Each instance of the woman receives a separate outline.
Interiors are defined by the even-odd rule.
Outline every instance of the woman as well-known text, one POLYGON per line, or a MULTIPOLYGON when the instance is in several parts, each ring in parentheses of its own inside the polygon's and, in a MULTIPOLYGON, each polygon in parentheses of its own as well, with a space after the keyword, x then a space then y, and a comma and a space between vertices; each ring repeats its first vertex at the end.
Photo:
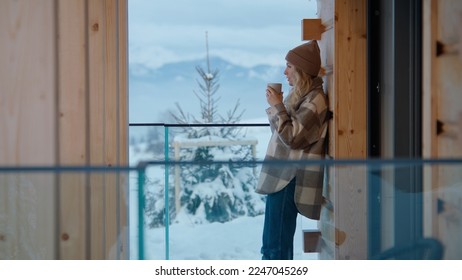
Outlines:
MULTIPOLYGON (((266 98, 270 107, 266 110, 273 134, 268 145, 265 160, 319 160, 324 159, 328 119, 328 103, 322 87, 322 79, 318 77, 321 63, 319 46, 316 41, 310 41, 289 51, 286 57, 287 65, 284 73, 291 88, 289 95, 283 100, 283 96, 270 87, 266 88, 266 98)), ((268 164, 263 164, 257 188, 258 193, 267 194, 265 218, 263 233, 262 259, 293 259, 293 241, 296 225, 296 218, 298 213, 315 220, 319 220, 322 201, 323 169, 320 165, 268 164)))

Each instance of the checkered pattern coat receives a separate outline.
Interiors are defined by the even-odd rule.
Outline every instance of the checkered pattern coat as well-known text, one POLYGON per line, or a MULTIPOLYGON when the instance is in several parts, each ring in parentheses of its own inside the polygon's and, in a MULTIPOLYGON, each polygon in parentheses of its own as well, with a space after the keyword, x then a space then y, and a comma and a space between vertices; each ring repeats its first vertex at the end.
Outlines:
MULTIPOLYGON (((323 159, 325 155, 325 150, 328 119, 328 107, 327 98, 323 91, 321 78, 315 78, 310 91, 299 99, 293 108, 286 109, 287 102, 266 109, 272 132, 272 136, 268 145, 265 160, 296 160, 323 159)), ((262 194, 268 194, 277 192, 284 188, 295 176, 296 180, 295 202, 298 209, 301 214, 311 219, 319 220, 321 205, 323 200, 322 194, 324 166, 314 165, 297 166, 293 164, 263 164, 256 192, 262 194)))

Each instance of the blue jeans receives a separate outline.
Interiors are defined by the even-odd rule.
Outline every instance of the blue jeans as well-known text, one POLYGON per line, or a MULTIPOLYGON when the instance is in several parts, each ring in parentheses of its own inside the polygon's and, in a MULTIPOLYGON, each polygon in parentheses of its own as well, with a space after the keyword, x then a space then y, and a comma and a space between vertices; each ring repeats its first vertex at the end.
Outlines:
POLYGON ((263 234, 262 240, 263 244, 261 250, 263 260, 289 260, 293 259, 293 243, 296 226, 296 220, 298 212, 294 201, 295 183, 295 178, 290 181, 288 185, 279 192, 267 195, 265 215, 263 234))

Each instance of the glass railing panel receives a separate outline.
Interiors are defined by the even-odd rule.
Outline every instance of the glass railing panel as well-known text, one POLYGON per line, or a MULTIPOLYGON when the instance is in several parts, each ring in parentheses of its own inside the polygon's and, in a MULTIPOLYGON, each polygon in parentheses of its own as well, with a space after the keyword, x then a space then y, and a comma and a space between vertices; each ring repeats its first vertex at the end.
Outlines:
POLYGON ((165 142, 165 128, 163 124, 131 124, 129 128, 129 166, 136 166, 139 162, 146 161, 156 161, 165 159, 165 149, 166 151, 165 142))
POLYGON ((57 209, 55 185, 55 177, 53 173, 48 172, 26 173, 18 171, 12 171, 8 172, 0 172, 0 260, 31 259, 56 259, 56 251, 55 240, 56 236, 54 226, 57 220, 56 209, 57 209))
POLYGON ((255 166, 236 166, 225 164, 197 165, 185 165, 181 166, 182 171, 201 176, 212 176, 210 180, 206 179, 198 183, 180 181, 180 200, 184 201, 171 226, 170 250, 172 259, 258 259, 260 248, 264 209, 264 201, 262 196, 255 193, 256 178, 254 172, 255 166))
MULTIPOLYGON (((182 142, 192 142, 206 139, 208 141, 218 141, 222 142, 225 140, 243 141, 251 144, 255 143, 255 159, 263 159, 265 155, 266 149, 271 133, 268 124, 239 124, 223 126, 224 125, 209 125, 203 126, 187 125, 183 126, 174 124, 152 123, 148 124, 130 124, 129 131, 129 161, 131 166, 135 166, 138 162, 151 160, 156 161, 165 159, 165 150, 169 150, 169 159, 174 160, 175 156, 175 143, 182 142), (206 136, 199 134, 209 131, 206 136), (164 144, 169 141, 168 147, 164 144), (224 134, 225 139, 221 138, 224 134)), ((219 159, 219 154, 216 158, 219 159)))
MULTIPOLYGON (((203 159, 210 160, 238 160, 236 161, 263 159, 266 151, 266 146, 270 136, 269 126, 264 124, 227 126, 219 125, 188 125, 184 126, 168 124, 139 124, 130 126, 130 164, 135 165, 142 161, 180 161, 201 160, 200 153, 205 151, 203 159)), ((175 254, 174 245, 172 250, 169 241, 165 241, 166 231, 168 237, 169 227, 165 228, 165 209, 158 208, 166 205, 164 189, 166 184, 170 185, 169 190, 171 213, 175 218, 179 200, 175 200, 171 197, 179 197, 179 180, 184 180, 188 172, 202 173, 203 175, 209 171, 204 170, 196 171, 177 165, 166 169, 164 165, 153 165, 146 168, 145 191, 146 198, 145 213, 145 230, 149 234, 145 237, 153 239, 151 249, 144 249, 143 257, 150 259, 170 258, 170 254, 175 254), (163 237, 164 242, 157 242, 163 237)), ((255 175, 259 173, 258 166, 253 166, 251 175, 255 181, 255 175)), ((130 185, 133 192, 137 192, 137 183, 133 180, 130 185)), ((133 255, 137 255, 134 249, 132 249, 133 255)), ((171 233, 174 237, 175 230, 171 233)))
MULTIPOLYGON (((460 228, 462 191, 461 187, 462 162, 454 162, 414 160, 329 160, 320 162, 277 162, 283 167, 294 164, 326 164, 326 186, 324 192, 326 199, 319 222, 299 217, 294 246, 295 252, 294 259, 364 259, 387 258, 410 259, 433 258, 462 259, 462 251, 459 246, 451 246, 461 242, 460 228), (319 245, 321 253, 304 253, 302 249, 304 245, 302 235, 303 230, 319 228, 322 234, 319 245)), ((233 191, 221 187, 221 182, 211 181, 193 186, 180 185, 180 189, 189 187, 191 194, 206 194, 199 199, 192 199, 188 206, 187 200, 180 199, 180 212, 176 212, 175 191, 171 184, 169 193, 170 221, 167 228, 161 227, 157 236, 164 234, 165 246, 153 249, 146 246, 147 251, 159 251, 166 248, 166 258, 173 259, 259 259, 264 214, 236 216, 227 220, 221 216, 222 212, 213 213, 211 204, 206 207, 207 197, 213 202, 225 197, 224 201, 232 201, 233 191), (196 210, 193 215, 182 212, 185 206, 196 210), (227 196, 220 196, 220 189, 224 189, 227 196)), ((225 168, 230 171, 237 166, 242 169, 251 168, 256 164, 261 166, 262 162, 256 161, 252 163, 223 161, 206 163, 169 162, 169 169, 173 169, 175 165, 181 165, 180 170, 187 168, 196 168, 195 172, 225 168)), ((146 242, 148 242, 150 229, 146 229, 146 242)), ((256 196, 256 200, 262 199, 262 208, 264 196, 256 196)))
MULTIPOLYGON (((137 211, 133 216, 136 220, 138 226, 133 228, 142 232, 137 235, 142 239, 138 239, 136 254, 132 249, 134 259, 144 259, 159 260, 168 258, 167 252, 169 251, 168 246, 168 233, 169 227, 165 224, 170 224, 170 220, 165 216, 166 209, 170 209, 168 197, 172 195, 165 191, 165 185, 169 183, 165 179, 165 164, 154 164, 146 166, 142 180, 135 182, 135 177, 131 185, 137 185, 142 188, 142 193, 132 188, 133 192, 136 192, 138 201, 135 203, 137 211), (142 226, 138 227, 141 222, 142 226), (136 216, 140 214, 143 216, 136 216)), ((130 208, 135 210, 135 207, 130 208)), ((140 178, 136 178, 138 181, 140 178)))
MULTIPOLYGON (((187 193, 194 189, 192 195, 197 195, 198 190, 210 177, 222 172, 235 175, 240 172, 250 180, 251 188, 254 188, 256 176, 259 172, 259 166, 255 165, 246 169, 233 167, 231 171, 225 163, 221 168, 199 167, 192 165, 171 165, 167 169, 165 165, 159 164, 146 169, 146 236, 146 243, 153 244, 150 246, 146 244, 145 253, 145 258, 202 259, 213 259, 226 256, 227 252, 215 254, 211 251, 184 250, 186 244, 200 244, 204 242, 194 239, 205 235, 196 233, 198 231, 211 232, 215 238, 224 230, 223 225, 229 227, 231 223, 225 223, 224 219, 229 222, 235 219, 228 217, 220 217, 212 218, 199 215, 190 215, 189 210, 198 213, 203 210, 194 209, 194 202, 188 202, 187 193), (165 228, 165 208, 166 204, 170 209, 168 226, 165 228), (204 229, 214 222, 222 227, 212 231, 204 229), (157 240, 163 236, 165 240, 163 243, 147 241, 148 239, 157 240), (169 185, 168 200, 165 199, 165 185, 169 185), (190 234, 180 234, 189 228, 190 234)), ((237 161, 263 159, 270 131, 268 125, 247 126, 243 125, 234 126, 190 126, 164 125, 166 132, 164 142, 168 140, 168 152, 164 152, 165 160, 178 162, 191 161, 225 161, 230 160, 237 161)), ((261 215, 264 209, 253 210, 261 215)), ((244 258, 245 254, 241 253, 236 259, 244 258)), ((208 188, 212 190, 218 188, 217 180, 214 188, 208 188)), ((132 141, 139 144, 144 141, 132 141)), ((131 151, 140 150, 131 147, 131 151)))
MULTIPOLYGON (((146 168, 146 176, 150 178, 145 186, 146 200, 146 208, 144 236, 144 259, 206 260, 222 259, 251 260, 261 259, 260 252, 264 218, 265 196, 255 193, 256 179, 254 172, 254 168, 261 169, 261 164, 242 162, 235 164, 225 161, 200 164, 188 162, 177 162, 166 165, 160 163, 153 163, 146 168), (233 183, 227 184, 219 178, 212 181, 208 181, 197 184, 189 184, 179 179, 177 187, 174 180, 168 180, 169 184, 168 200, 165 199, 165 185, 162 179, 162 172, 166 166, 171 170, 169 174, 175 174, 175 169, 193 174, 197 174, 204 171, 226 170, 229 176, 234 176, 233 183), (165 206, 169 209, 168 225, 165 224, 165 206), (185 171, 193 168, 193 172, 185 171), (176 186, 179 190, 175 191, 176 186)), ((318 254, 303 254, 303 229, 316 229, 317 222, 303 217, 299 215, 294 243, 294 259, 318 259, 318 254)))
MULTIPOLYGON (((250 188, 254 188, 261 168, 271 130, 266 126, 239 127, 240 131, 231 139, 222 139, 216 136, 230 127, 204 127, 165 125, 157 129, 160 135, 157 146, 164 146, 163 160, 160 151, 154 156, 138 157, 156 160, 146 170, 146 188, 143 192, 147 203, 144 218, 144 239, 140 243, 145 253, 143 259, 259 259, 264 212, 250 211, 244 207, 238 216, 230 210, 210 214, 214 204, 206 205, 207 198, 221 202, 234 199, 236 188, 225 184, 222 174, 228 174, 228 182, 246 177, 250 188), (166 223, 165 208, 166 204, 170 214, 166 223), (203 160, 213 164, 199 165, 203 160), (255 144, 245 141, 254 138, 255 144), (252 166, 245 165, 249 162, 254 162, 252 166)), ((436 240, 445 246, 445 258, 462 258, 462 254, 452 243, 460 244, 459 235, 460 203, 461 161, 429 160, 327 160, 322 163, 326 165, 324 197, 326 197, 320 223, 299 216, 295 238, 295 259, 376 258, 387 250, 422 241, 436 240), (318 230, 322 232, 321 254, 303 252, 303 230, 318 230), (347 252, 356 252, 350 256, 347 252)), ((264 196, 253 197, 254 193, 249 191, 248 199, 254 199, 254 207, 260 209, 264 203, 264 196)), ((140 150, 137 146, 144 141, 135 141, 131 151, 140 150)), ((411 258, 418 258, 422 253, 412 253, 411 258)), ((285 162, 280 165, 301 164, 285 162)))
POLYGON ((128 179, 130 172, 137 173, 127 168, 85 167, 60 167, 33 166, 29 167, 0 167, 0 259, 129 259, 129 221, 128 208, 129 204, 128 179))
POLYGON ((441 163, 436 165, 432 165, 432 173, 427 170, 427 173, 434 174, 432 178, 428 178, 427 189, 422 199, 425 204, 433 207, 425 207, 427 219, 424 220, 424 232, 428 235, 442 242, 444 247, 443 256, 446 259, 453 259, 462 260, 462 165, 462 160, 456 163, 448 164, 441 163), (432 208, 433 212, 428 213, 432 208))
MULTIPOLYGON (((193 162, 157 161, 131 168, 81 167, 48 167, 0 168, 0 259, 225 259, 260 259, 261 236, 263 228, 264 196, 257 195, 251 190, 255 183, 254 168, 260 169, 263 161, 225 161, 193 162), (222 182, 209 180, 196 184, 179 179, 179 191, 175 191, 175 168, 190 175, 223 171, 236 182, 242 182, 241 178, 251 179, 247 184, 226 185, 222 182), (213 205, 225 205, 223 212, 213 205), (166 208, 170 214, 166 220, 166 208)), ((326 166, 325 202, 320 222, 298 217, 294 246, 296 259, 377 258, 419 259, 425 258, 462 259, 461 243, 462 197, 462 160, 362 160, 356 161, 329 160, 321 162, 326 166), (322 232, 321 254, 303 252, 302 230, 319 228, 322 232)), ((320 162, 278 162, 282 167, 294 164, 321 164, 320 162)))
POLYGON ((337 258, 406 259, 462 259, 462 250, 451 244, 461 244, 462 239, 460 234, 462 230, 458 221, 462 218, 462 212, 459 205, 462 198, 462 161, 456 159, 450 160, 368 160, 344 163, 335 160, 329 168, 329 185, 326 196, 333 203, 331 211, 325 211, 320 223, 323 239, 330 249, 337 247, 337 258))

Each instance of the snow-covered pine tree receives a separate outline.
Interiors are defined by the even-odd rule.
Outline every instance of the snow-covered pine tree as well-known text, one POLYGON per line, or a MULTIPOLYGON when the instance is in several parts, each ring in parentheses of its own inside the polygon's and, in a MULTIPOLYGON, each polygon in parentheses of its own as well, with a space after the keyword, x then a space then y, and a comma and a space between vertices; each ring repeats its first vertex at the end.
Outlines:
MULTIPOLYGON (((226 222, 240 216, 255 216, 263 213, 264 209, 263 198, 254 192, 257 179, 253 173, 253 168, 249 166, 241 166, 230 164, 189 164, 181 166, 181 210, 176 212, 177 222, 182 217, 186 216, 188 220, 195 223, 212 222, 226 222)), ((211 71, 208 48, 208 38, 206 33, 206 57, 207 69, 197 65, 196 70, 200 78, 196 80, 199 88, 199 92, 193 91, 200 103, 200 114, 199 118, 185 112, 177 102, 177 113, 171 112, 173 119, 179 124, 227 124, 222 126, 193 127, 187 126, 183 127, 180 133, 175 135, 176 139, 233 140, 245 137, 240 127, 226 125, 238 123, 244 111, 239 108, 240 104, 238 99, 232 110, 228 111, 226 117, 221 116, 218 112, 219 69, 211 71)), ((190 162, 219 161, 228 160, 233 161, 252 160, 251 146, 215 146, 213 147, 203 147, 183 148, 180 153, 180 160, 190 162)), ((150 216, 160 225, 159 213, 150 212, 150 216)), ((162 194, 153 194, 151 195, 160 198, 162 194)), ((169 208, 170 213, 174 212, 169 208)))

